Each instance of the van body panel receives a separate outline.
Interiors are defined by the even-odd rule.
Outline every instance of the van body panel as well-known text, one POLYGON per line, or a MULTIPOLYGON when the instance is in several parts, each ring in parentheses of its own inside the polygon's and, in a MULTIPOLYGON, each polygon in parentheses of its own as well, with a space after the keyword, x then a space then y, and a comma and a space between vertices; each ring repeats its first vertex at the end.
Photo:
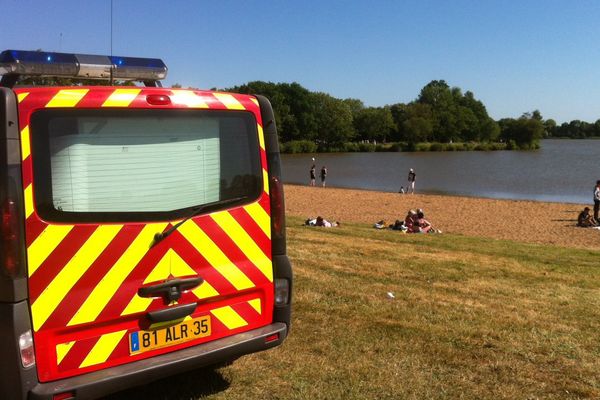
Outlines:
MULTIPOLYGON (((126 87, 15 88, 19 104, 19 129, 21 148, 28 288, 39 382, 49 382, 163 355, 264 327, 273 322, 273 265, 271 243, 269 177, 261 114, 257 99, 251 96, 173 89, 126 87), (88 209, 73 202, 60 203, 52 213, 42 209, 46 191, 56 198, 59 188, 44 189, 46 169, 59 170, 58 154, 71 166, 81 154, 92 154, 89 143, 69 142, 69 137, 56 135, 57 150, 49 155, 43 153, 47 133, 38 119, 55 125, 72 115, 81 115, 81 121, 94 117, 88 110, 122 110, 137 115, 144 109, 159 116, 184 110, 202 119, 214 115, 249 117, 255 122, 256 157, 260 170, 260 189, 256 196, 190 218, 162 240, 156 242, 156 235, 168 231, 185 218, 193 207, 169 210, 137 212, 137 204, 125 205, 136 217, 128 221, 126 212, 93 213, 83 222, 76 218, 88 209), (210 335, 141 352, 134 351, 133 333, 140 331, 174 331, 184 322, 206 318, 210 321, 210 335), (158 295, 149 298, 140 296, 139 289, 171 280, 201 277, 200 286, 181 291, 176 299, 158 295), (187 316, 161 325, 151 325, 147 314, 186 304, 197 304, 187 316), (170 104, 151 105, 148 96, 169 96, 170 104)), ((123 175, 133 174, 136 169, 122 170, 123 175)), ((77 177, 69 181, 70 186, 77 185, 77 177)), ((88 136, 92 139, 97 132, 92 129, 88 136)), ((170 165, 179 165, 176 156, 170 165)), ((198 142, 198 149, 209 142, 198 142)), ((226 125, 221 119, 215 126, 226 125)), ((115 111, 115 121, 122 115, 115 111)), ((74 189, 69 195, 76 198, 74 189)), ((123 152, 131 146, 123 145, 123 152)))

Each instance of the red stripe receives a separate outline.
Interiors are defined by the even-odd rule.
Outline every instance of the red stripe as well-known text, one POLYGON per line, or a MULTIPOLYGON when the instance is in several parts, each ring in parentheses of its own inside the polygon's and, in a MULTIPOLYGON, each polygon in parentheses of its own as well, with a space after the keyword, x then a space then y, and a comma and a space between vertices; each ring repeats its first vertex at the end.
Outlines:
POLYGON ((32 183, 32 158, 33 157, 29 156, 24 160, 22 162, 22 173, 23 187, 26 188, 32 183))
POLYGON ((66 355, 62 361, 59 366, 59 371, 77 370, 83 361, 90 352, 99 339, 99 337, 92 339, 77 341, 66 355))
POLYGON ((271 241, 252 217, 248 213, 244 208, 238 208, 229 212, 238 222, 254 241, 264 254, 271 260, 271 241))
POLYGON ((82 99, 77 103, 76 108, 100 108, 102 105, 114 91, 114 89, 99 88, 95 89, 90 89, 82 99))
POLYGON ((270 216, 271 215, 270 210, 270 196, 265 192, 263 192, 263 194, 259 200, 258 202, 262 207, 265 212, 270 216))
MULTIPOLYGON (((239 303, 232 306, 232 307, 249 325, 253 325, 260 324, 264 320, 264 316, 257 312, 251 305, 246 302, 242 302, 244 303, 239 303)), ((260 306, 263 306, 262 302, 260 306)))
POLYGON ((49 318, 46 325, 49 327, 61 327, 67 324, 83 304, 92 291, 100 282, 128 248, 144 227, 143 225, 132 225, 128 226, 124 226, 69 292, 49 318))
POLYGON ((35 213, 30 216, 30 217, 26 222, 26 232, 25 236, 26 242, 26 246, 27 248, 32 244, 48 225, 38 219, 35 213))
POLYGON ((223 252, 228 258, 234 264, 257 286, 258 286, 270 283, 263 273, 255 266, 235 243, 215 221, 211 218, 203 218, 199 221, 202 225, 201 228, 223 252))
POLYGON ((29 279, 29 291, 32 304, 58 274, 92 234, 96 230, 97 225, 75 226, 39 267, 29 279))

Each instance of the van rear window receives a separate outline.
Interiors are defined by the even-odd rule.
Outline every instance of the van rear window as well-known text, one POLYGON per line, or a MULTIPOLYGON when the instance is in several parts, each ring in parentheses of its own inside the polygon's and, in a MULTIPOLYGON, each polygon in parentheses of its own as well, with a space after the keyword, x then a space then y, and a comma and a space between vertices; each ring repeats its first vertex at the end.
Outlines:
POLYGON ((262 191, 262 172, 255 116, 245 111, 110 109, 44 109, 32 114, 30 127, 34 178, 34 196, 37 212, 43 218, 56 221, 142 221, 180 218, 197 206, 240 197, 246 198, 243 202, 255 200, 262 191))

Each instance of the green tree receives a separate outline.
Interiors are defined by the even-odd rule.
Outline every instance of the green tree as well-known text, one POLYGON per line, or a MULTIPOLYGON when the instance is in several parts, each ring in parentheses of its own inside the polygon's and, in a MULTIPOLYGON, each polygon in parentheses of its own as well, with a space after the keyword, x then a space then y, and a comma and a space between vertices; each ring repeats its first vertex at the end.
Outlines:
POLYGON ((389 107, 381 107, 377 108, 369 107, 362 110, 355 114, 354 121, 354 126, 357 133, 357 137, 362 140, 385 142, 395 128, 395 124, 389 107))
POLYGON ((322 149, 326 149, 340 145, 353 139, 355 132, 353 124, 352 112, 348 104, 325 93, 318 92, 313 94, 313 100, 315 107, 315 118, 317 123, 318 143, 322 149))

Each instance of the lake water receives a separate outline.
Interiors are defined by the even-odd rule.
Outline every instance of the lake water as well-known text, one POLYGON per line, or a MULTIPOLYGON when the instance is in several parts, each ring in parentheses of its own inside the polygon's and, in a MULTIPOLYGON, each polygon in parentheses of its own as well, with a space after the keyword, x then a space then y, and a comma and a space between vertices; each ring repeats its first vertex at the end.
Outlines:
MULTIPOLYGON (((285 183, 308 184, 312 156, 316 158, 317 175, 324 164, 328 168, 327 185, 335 187, 355 188, 391 192, 397 192, 401 185, 407 187, 407 173, 413 167, 416 173, 416 191, 422 193, 448 194, 509 199, 524 199, 555 202, 592 203, 592 193, 596 180, 600 179, 600 140, 543 140, 539 151, 449 152, 346 153, 283 155, 283 179, 285 183)), ((317 176, 317 186, 321 182, 317 176)))

